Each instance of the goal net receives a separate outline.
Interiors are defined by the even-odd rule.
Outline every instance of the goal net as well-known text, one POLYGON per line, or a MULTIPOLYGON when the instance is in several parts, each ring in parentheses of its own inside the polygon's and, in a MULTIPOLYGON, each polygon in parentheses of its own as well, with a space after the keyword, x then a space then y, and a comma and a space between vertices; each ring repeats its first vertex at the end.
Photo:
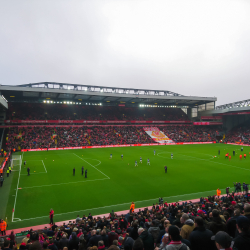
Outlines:
POLYGON ((11 164, 11 168, 13 169, 17 168, 15 169, 19 169, 21 166, 22 158, 21 160, 21 155, 14 155, 13 157, 12 155, 11 164))

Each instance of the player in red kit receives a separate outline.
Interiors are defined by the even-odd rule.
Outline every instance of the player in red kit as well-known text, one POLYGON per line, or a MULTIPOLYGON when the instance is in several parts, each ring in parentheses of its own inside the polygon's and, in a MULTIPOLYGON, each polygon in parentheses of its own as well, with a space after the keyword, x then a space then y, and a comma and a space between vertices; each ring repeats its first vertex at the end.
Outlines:
POLYGON ((229 161, 231 161, 231 155, 229 155, 229 161))
POLYGON ((242 155, 239 156, 240 160, 242 160, 242 155))

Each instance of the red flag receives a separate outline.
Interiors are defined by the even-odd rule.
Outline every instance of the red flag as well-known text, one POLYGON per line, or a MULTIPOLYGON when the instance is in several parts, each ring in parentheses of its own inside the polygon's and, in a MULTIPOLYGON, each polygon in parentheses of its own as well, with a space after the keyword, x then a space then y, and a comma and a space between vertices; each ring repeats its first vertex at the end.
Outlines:
POLYGON ((13 207, 12 213, 14 213, 14 209, 13 207))

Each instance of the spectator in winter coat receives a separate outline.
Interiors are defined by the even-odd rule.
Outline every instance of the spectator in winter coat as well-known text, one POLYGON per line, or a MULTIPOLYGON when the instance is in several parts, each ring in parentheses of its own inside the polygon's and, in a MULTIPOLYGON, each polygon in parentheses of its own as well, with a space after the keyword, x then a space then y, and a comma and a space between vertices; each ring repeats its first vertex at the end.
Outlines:
POLYGON ((154 243, 157 243, 157 239, 160 232, 160 228, 156 225, 156 222, 157 221, 153 220, 150 227, 148 231, 151 235, 152 233, 152 235, 154 239, 154 243))
POLYGON ((236 226, 239 233, 237 237, 234 240, 234 242, 233 249, 242 250, 250 249, 250 231, 249 233, 250 225, 250 221, 247 217, 243 216, 239 216, 236 221, 236 226))
POLYGON ((78 249, 79 242, 79 238, 77 238, 77 236, 75 232, 72 233, 72 238, 69 242, 69 247, 68 248, 69 250, 78 249))
POLYGON ((112 230, 109 234, 108 232, 109 246, 111 246, 114 240, 118 240, 118 235, 115 231, 115 227, 112 227, 112 230))
POLYGON ((98 241, 101 241, 102 239, 102 237, 101 236, 96 234, 96 230, 92 230, 91 234, 91 238, 89 239, 89 243, 88 241, 87 247, 92 246, 98 246, 98 241))
POLYGON ((152 235, 147 231, 142 228, 139 228, 138 231, 139 237, 142 239, 144 247, 144 250, 153 250, 154 248, 154 239, 152 235))
POLYGON ((134 242, 134 241, 130 236, 129 238, 129 234, 127 234, 123 242, 124 250, 132 250, 134 242))
POLYGON ((221 219, 219 211, 217 209, 213 209, 212 214, 211 223, 210 221, 207 225, 207 228, 212 231, 214 235, 219 231, 226 231, 226 226, 222 219, 221 219))
POLYGON ((63 249, 64 247, 68 247, 69 243, 69 241, 66 236, 67 235, 63 234, 62 238, 59 242, 60 249, 63 249))
POLYGON ((196 217, 195 220, 195 227, 193 231, 191 233, 189 237, 189 240, 191 244, 191 249, 194 250, 201 250, 199 249, 206 250, 211 250, 216 249, 214 242, 210 239, 213 235, 212 231, 209 230, 205 228, 204 220, 200 217, 196 217))
POLYGON ((189 236, 191 232, 192 232, 195 227, 194 223, 192 219, 190 219, 188 215, 184 213, 181 218, 181 222, 183 225, 181 229, 181 230, 180 234, 183 239, 189 239, 189 236))

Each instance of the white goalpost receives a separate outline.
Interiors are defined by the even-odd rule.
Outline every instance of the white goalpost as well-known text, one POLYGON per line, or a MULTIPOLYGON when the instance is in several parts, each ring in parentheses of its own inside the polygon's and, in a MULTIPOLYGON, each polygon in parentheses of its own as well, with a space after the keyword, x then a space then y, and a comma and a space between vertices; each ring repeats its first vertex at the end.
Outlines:
POLYGON ((11 163, 11 168, 13 169, 15 168, 16 170, 20 170, 22 162, 22 160, 21 155, 14 155, 16 156, 12 156, 11 163))

